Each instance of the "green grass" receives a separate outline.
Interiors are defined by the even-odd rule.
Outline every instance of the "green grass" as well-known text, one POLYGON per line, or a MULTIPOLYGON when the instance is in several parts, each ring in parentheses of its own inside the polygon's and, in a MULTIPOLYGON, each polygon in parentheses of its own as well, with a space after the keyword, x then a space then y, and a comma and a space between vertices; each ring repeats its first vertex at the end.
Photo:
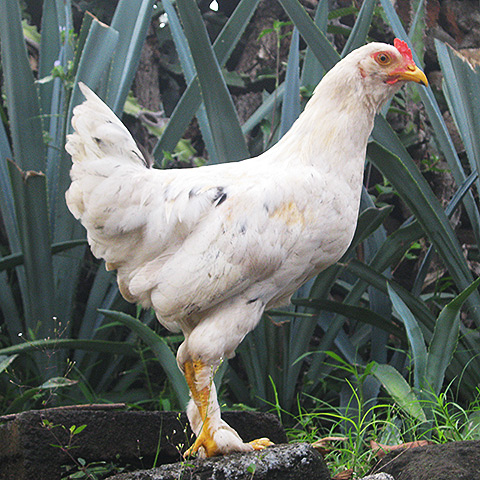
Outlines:
POLYGON ((394 446, 410 442, 423 441, 438 444, 456 441, 480 440, 480 387, 477 388, 474 400, 466 403, 457 397, 462 388, 452 382, 437 395, 432 391, 420 401, 420 408, 429 415, 421 417, 410 414, 416 410, 404 402, 398 403, 385 391, 380 390, 375 400, 365 394, 371 386, 374 363, 363 366, 349 364, 332 352, 327 352, 327 364, 332 368, 332 372, 324 381, 324 399, 303 393, 297 396, 296 413, 281 408, 275 385, 271 380, 275 401, 270 405, 270 412, 278 416, 286 429, 288 441, 292 443, 303 442, 318 446, 332 475, 333 476, 350 468, 357 478, 366 475, 378 461, 376 445, 372 450, 371 442, 388 446, 394 446), (321 439, 331 439, 325 442, 321 439))
POLYGON ((307 411, 299 405, 299 413, 295 416, 289 416, 288 421, 287 434, 290 442, 307 442, 313 444, 326 437, 339 438, 326 444, 327 452, 324 458, 333 475, 350 468, 359 477, 365 475, 375 464, 378 460, 376 453, 371 447, 370 442, 392 446, 409 442, 426 440, 438 444, 455 441, 480 440, 480 389, 477 390, 477 397, 465 407, 455 399, 455 393, 451 386, 423 406, 433 412, 433 421, 422 422, 407 414, 405 410, 388 398, 379 397, 378 403, 372 406, 362 405, 357 409, 359 397, 358 390, 350 383, 351 397, 346 407, 340 407, 318 399, 309 397, 314 406, 307 411))

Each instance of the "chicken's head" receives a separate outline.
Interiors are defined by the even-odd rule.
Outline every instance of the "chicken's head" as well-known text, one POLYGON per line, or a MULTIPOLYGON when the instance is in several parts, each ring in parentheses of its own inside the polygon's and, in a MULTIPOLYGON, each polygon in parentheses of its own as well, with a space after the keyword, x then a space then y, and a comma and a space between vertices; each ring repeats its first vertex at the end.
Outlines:
POLYGON ((399 39, 395 39, 394 45, 372 42, 352 52, 334 67, 336 73, 332 73, 334 88, 346 91, 344 83, 353 84, 358 83, 363 86, 357 90, 369 100, 376 111, 389 99, 407 82, 416 82, 428 86, 428 81, 422 70, 415 65, 411 52, 407 44, 399 39))
POLYGON ((424 73, 414 63, 411 51, 406 42, 396 38, 394 42, 394 46, 390 45, 372 43, 366 46, 371 49, 370 53, 362 58, 359 63, 359 68, 361 75, 365 78, 369 77, 375 81, 390 85, 396 85, 400 86, 409 81, 413 81, 428 86, 428 81, 424 73))

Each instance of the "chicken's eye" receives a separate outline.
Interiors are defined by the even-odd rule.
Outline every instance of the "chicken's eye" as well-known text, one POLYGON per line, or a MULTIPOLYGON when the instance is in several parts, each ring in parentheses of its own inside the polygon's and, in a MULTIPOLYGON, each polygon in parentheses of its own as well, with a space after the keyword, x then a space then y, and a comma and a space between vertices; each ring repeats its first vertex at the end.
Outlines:
POLYGON ((391 63, 391 59, 390 55, 384 52, 380 52, 375 55, 375 60, 379 65, 384 66, 388 65, 391 63))

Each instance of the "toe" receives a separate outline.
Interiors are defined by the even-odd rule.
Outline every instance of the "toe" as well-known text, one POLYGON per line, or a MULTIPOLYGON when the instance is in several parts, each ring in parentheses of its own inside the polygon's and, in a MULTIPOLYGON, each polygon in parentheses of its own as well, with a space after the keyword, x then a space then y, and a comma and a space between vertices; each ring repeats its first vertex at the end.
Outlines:
POLYGON ((247 443, 252 446, 254 450, 262 450, 267 447, 271 445, 274 445, 273 441, 272 443, 268 438, 263 437, 263 438, 256 439, 249 442, 247 443))
POLYGON ((194 454, 197 454, 201 457, 211 457, 219 454, 217 443, 209 433, 208 430, 204 429, 191 447, 184 453, 184 459, 194 454))

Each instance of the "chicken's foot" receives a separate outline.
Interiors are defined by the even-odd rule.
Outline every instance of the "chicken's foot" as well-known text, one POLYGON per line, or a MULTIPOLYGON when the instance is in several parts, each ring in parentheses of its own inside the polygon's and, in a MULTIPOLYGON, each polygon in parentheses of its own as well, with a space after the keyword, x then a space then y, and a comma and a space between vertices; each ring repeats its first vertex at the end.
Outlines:
POLYGON ((197 435, 195 442, 183 455, 187 457, 198 452, 203 456, 209 457, 236 451, 244 451, 261 450, 268 446, 274 444, 267 438, 260 438, 247 443, 243 442, 235 430, 223 421, 220 416, 220 409, 217 401, 215 387, 213 383, 213 375, 205 375, 205 371, 212 368, 199 361, 187 361, 184 365, 185 378, 190 389, 193 401, 198 411, 199 417, 199 424, 190 418, 192 428, 197 435))
POLYGON ((210 418, 208 414, 208 410, 210 393, 210 385, 208 385, 199 391, 197 387, 196 372, 199 372, 203 366, 200 362, 187 361, 184 366, 185 370, 185 377, 195 403, 198 409, 202 422, 202 428, 193 445, 184 453, 184 457, 187 457, 197 452, 201 446, 204 448, 207 457, 218 455, 218 448, 210 432, 210 418))

